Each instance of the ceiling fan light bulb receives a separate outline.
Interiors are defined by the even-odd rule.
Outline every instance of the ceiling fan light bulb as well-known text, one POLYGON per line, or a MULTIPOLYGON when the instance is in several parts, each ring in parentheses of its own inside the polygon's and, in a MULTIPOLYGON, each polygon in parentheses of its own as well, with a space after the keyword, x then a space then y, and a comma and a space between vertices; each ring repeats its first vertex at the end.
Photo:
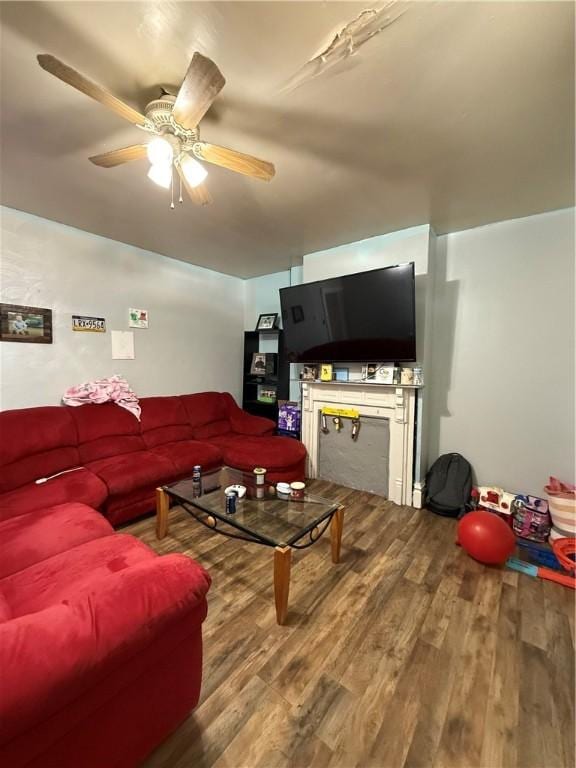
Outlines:
POLYGON ((182 170, 187 182, 191 187, 195 187, 201 184, 206 178, 208 174, 205 168, 197 161, 187 155, 186 155, 181 159, 180 163, 182 170))
POLYGON ((163 165, 168 166, 172 163, 173 157, 173 149, 170 143, 165 139, 161 137, 157 137, 148 142, 147 151, 148 159, 152 165, 163 165))
POLYGON ((149 178, 158 185, 166 189, 169 189, 172 179, 172 166, 165 164, 152 164, 148 172, 148 178, 149 178))

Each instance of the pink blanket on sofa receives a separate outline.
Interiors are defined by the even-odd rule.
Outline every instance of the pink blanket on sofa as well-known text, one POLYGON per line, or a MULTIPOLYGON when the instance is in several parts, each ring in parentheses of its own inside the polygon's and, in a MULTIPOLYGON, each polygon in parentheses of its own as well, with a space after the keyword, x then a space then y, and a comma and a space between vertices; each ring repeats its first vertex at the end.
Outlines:
POLYGON ((125 378, 117 374, 111 377, 99 379, 68 388, 62 398, 63 404, 71 406, 78 406, 91 403, 99 404, 111 401, 131 412, 140 421, 141 409, 137 396, 131 389, 125 378))

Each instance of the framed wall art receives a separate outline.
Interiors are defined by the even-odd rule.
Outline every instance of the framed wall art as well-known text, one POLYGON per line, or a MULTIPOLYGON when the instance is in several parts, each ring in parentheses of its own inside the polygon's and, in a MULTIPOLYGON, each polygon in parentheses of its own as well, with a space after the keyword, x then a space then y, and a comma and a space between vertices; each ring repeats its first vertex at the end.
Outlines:
POLYGON ((260 314, 257 324, 256 329, 257 331, 274 330, 276 329, 278 320, 278 313, 267 313, 265 314, 260 314))
POLYGON ((0 341, 27 343, 35 343, 52 344, 52 310, 50 309, 19 305, 0 303, 0 341))
POLYGON ((134 308, 129 308, 129 327, 139 328, 144 329, 148 328, 149 319, 147 310, 134 308))

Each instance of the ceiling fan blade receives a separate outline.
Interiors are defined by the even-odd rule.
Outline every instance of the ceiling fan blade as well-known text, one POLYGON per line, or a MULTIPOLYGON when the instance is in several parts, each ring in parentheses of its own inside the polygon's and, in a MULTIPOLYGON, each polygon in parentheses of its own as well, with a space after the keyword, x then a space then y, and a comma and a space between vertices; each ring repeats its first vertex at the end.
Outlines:
POLYGON ((192 129, 196 127, 224 85, 225 80, 215 63, 196 51, 193 56, 187 72, 176 99, 172 113, 174 120, 187 129, 192 129))
POLYGON ((144 126, 147 122, 146 117, 95 83, 89 80, 79 73, 50 54, 38 54, 37 59, 39 64, 46 71, 112 110, 120 116, 134 124, 144 126))
POLYGON ((197 186, 193 187, 188 183, 184 174, 179 165, 176 165, 177 170, 183 184, 190 198, 194 204, 203 206, 212 203, 213 200, 205 184, 201 184, 197 186))
POLYGON ((266 181, 270 181, 275 176, 275 168, 273 164, 255 157, 222 147, 204 142, 196 142, 193 148, 194 154, 200 159, 226 168, 233 171, 266 181))
POLYGON ((147 156, 147 144, 140 144, 123 148, 92 156, 88 159, 95 165, 106 168, 113 167, 133 160, 137 160, 147 156))

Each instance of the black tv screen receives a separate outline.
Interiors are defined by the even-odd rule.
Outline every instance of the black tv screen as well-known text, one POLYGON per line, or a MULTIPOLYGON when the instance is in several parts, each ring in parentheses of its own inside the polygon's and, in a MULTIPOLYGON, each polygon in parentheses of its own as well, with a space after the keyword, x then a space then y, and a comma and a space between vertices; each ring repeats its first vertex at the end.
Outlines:
POLYGON ((414 264, 410 263, 280 289, 285 351, 289 362, 407 362, 416 360, 415 307, 415 291, 414 264))

